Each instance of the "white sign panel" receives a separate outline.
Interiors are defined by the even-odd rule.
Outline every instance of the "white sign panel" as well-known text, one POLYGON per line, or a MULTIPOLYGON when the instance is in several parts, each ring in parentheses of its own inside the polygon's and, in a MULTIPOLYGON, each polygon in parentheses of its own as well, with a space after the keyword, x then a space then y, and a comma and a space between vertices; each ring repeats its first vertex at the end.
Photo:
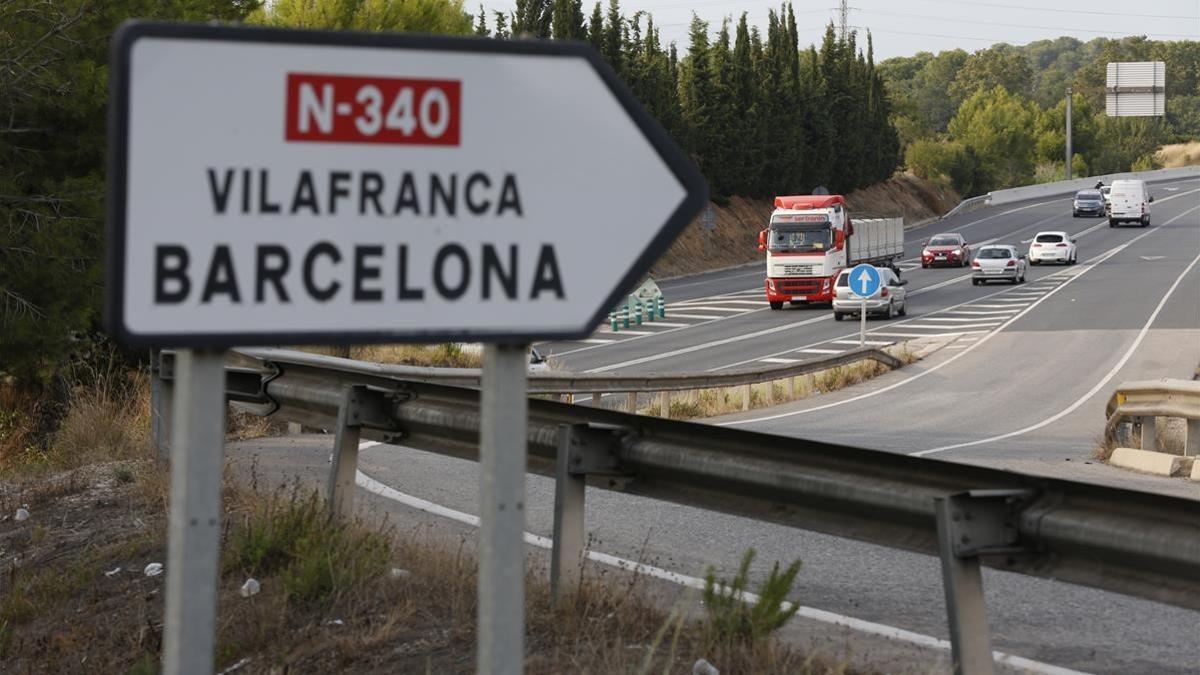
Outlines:
POLYGON ((1163 116, 1165 112, 1165 63, 1160 61, 1154 62, 1111 62, 1107 64, 1106 81, 1106 114, 1111 117, 1130 116, 1163 116))
POLYGON ((116 37, 111 125, 107 318, 111 331, 127 344, 200 346, 456 339, 499 341, 579 337, 589 332, 699 211, 706 199, 704 180, 592 50, 581 44, 324 33, 133 22, 116 37))

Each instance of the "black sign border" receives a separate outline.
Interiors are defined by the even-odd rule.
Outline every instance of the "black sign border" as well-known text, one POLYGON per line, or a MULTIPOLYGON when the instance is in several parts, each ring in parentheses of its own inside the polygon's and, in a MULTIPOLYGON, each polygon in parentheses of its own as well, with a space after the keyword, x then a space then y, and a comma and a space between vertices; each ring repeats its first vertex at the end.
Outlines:
POLYGON ((461 341, 515 344, 557 340, 569 341, 587 337, 624 295, 631 290, 708 202, 708 186, 698 169, 593 48, 584 42, 516 40, 389 33, 340 32, 142 21, 123 22, 113 37, 110 59, 106 247, 104 321, 107 331, 124 345, 146 347, 222 347, 260 345, 406 343, 461 341), (630 265, 618 284, 584 327, 574 330, 539 332, 520 331, 342 331, 214 333, 134 333, 125 328, 124 277, 126 258, 126 204, 131 50, 138 39, 147 37, 209 40, 232 42, 432 50, 460 52, 574 57, 586 59, 685 190, 683 200, 642 254, 630 265))

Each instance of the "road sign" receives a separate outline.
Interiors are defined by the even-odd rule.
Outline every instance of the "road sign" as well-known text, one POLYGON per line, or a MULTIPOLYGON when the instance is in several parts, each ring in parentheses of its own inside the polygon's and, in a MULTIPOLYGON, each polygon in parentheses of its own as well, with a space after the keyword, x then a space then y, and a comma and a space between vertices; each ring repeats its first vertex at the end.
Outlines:
POLYGON ((115 36, 110 130, 110 177, 106 312, 109 329, 125 344, 198 346, 453 340, 520 342, 584 337, 706 204, 706 185, 697 170, 595 52, 585 44, 314 32, 176 24, 131 23, 115 36))
POLYGON ((851 290, 854 294, 864 298, 869 298, 878 293, 882 282, 880 273, 874 266, 867 264, 860 264, 853 268, 849 275, 849 282, 851 290))
POLYGON ((1106 115, 1112 117, 1139 116, 1163 116, 1165 112, 1165 62, 1159 61, 1150 62, 1108 62, 1106 68, 1106 115))

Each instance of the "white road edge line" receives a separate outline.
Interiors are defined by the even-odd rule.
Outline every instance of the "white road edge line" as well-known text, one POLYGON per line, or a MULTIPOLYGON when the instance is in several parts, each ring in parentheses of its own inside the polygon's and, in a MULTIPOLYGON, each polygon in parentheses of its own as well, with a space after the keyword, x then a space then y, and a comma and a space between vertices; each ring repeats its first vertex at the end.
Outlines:
MULTIPOLYGON (((917 645, 948 651, 952 648, 949 641, 902 629, 810 607, 800 606, 797 615, 813 620, 917 645)), ((428 513, 477 528, 481 525, 479 517, 459 511, 401 492, 378 481, 358 470, 356 474, 356 484, 370 493, 428 513)), ((585 553, 588 560, 604 565, 671 582, 682 586, 703 590, 706 584, 703 579, 589 549, 585 553)), ((1081 672, 1017 656, 994 651, 993 658, 996 663, 1047 675, 1087 675, 1081 672)), ((548 550, 552 549, 552 538, 523 532, 525 544, 548 550)), ((747 603, 756 603, 760 599, 756 594, 741 592, 739 599, 747 603)), ((359 444, 360 451, 382 444, 375 441, 366 441, 359 444)), ((789 610, 793 604, 785 602, 780 607, 789 610)))
POLYGON ((973 441, 938 447, 908 454, 916 456, 924 456, 945 451, 980 445, 1019 436, 1044 427, 1055 422, 1078 409, 1112 380, 1134 354, 1167 302, 1183 280, 1200 261, 1198 254, 1177 278, 1164 295, 1137 335, 1135 339, 1120 359, 1097 384, 1085 394, 1060 412, 1035 424, 1011 432, 973 441))
POLYGON ((807 414, 854 402, 875 396, 915 381, 927 375, 931 374, 967 355, 1044 302, 1097 265, 1116 255, 1141 239, 1160 230, 1162 226, 1168 225, 1184 217, 1200 207, 1194 207, 1165 222, 1159 228, 1151 229, 1083 264, 1082 268, 1059 285, 1052 291, 1043 296, 967 348, 955 354, 948 359, 926 370, 891 385, 843 400, 800 410, 754 418, 715 423, 714 426, 733 426, 761 422, 807 414))

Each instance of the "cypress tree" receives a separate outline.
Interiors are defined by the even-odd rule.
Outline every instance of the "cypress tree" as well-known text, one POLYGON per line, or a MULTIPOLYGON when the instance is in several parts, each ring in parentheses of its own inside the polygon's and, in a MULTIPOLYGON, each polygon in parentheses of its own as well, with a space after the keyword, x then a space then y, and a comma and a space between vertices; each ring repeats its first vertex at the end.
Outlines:
POLYGON ((553 0, 551 32, 554 39, 583 39, 586 35, 581 0, 553 0))
POLYGON ((604 30, 603 17, 601 4, 598 0, 594 6, 590 21, 588 22, 587 31, 587 38, 589 43, 599 52, 603 54, 604 30))

